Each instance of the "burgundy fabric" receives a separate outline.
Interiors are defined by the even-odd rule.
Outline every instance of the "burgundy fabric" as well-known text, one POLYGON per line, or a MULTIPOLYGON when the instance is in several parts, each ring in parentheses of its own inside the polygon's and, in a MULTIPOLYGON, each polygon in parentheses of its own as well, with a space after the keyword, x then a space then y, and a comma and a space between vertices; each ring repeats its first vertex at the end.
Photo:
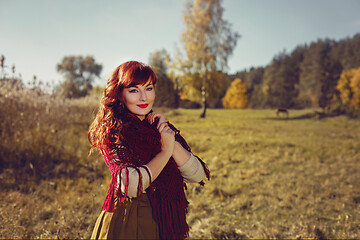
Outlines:
MULTIPOLYGON (((136 169, 139 174, 138 198, 142 193, 142 177, 139 169, 154 158, 161 150, 160 134, 157 129, 157 120, 151 126, 146 118, 142 121, 128 112, 121 117, 124 125, 121 131, 122 139, 121 143, 117 144, 110 144, 102 149, 102 154, 105 162, 110 170, 112 175, 109 190, 102 206, 102 209, 108 212, 115 212, 115 198, 117 198, 117 204, 121 204, 127 197, 128 181, 129 177, 128 172, 128 167, 132 167, 136 169), (117 178, 123 168, 126 174, 125 191, 123 192, 117 188, 117 178)), ((149 171, 144 167, 149 175, 151 184, 146 190, 153 210, 153 217, 159 227, 160 238, 165 239, 183 239, 187 237, 189 229, 186 221, 186 217, 188 202, 185 195, 184 189, 186 186, 180 172, 174 159, 171 157, 159 176, 152 183, 149 171)), ((179 132, 170 122, 169 125, 176 133, 176 140, 186 149, 190 152, 190 148, 179 132)), ((207 177, 210 178, 209 171, 204 162, 199 159, 203 166, 207 177)), ((203 181, 199 184, 203 185, 203 181)))

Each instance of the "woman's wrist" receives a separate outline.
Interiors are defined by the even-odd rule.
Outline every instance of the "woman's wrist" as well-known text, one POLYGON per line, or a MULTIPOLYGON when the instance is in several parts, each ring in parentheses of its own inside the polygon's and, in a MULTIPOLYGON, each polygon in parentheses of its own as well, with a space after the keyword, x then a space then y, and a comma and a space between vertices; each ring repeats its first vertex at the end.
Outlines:
POLYGON ((174 150, 172 154, 172 156, 179 167, 183 166, 190 158, 191 154, 185 149, 184 149, 180 143, 176 141, 175 143, 174 150))
POLYGON ((161 154, 165 155, 163 156, 168 156, 169 159, 173 154, 174 150, 168 149, 162 149, 161 152, 161 154))

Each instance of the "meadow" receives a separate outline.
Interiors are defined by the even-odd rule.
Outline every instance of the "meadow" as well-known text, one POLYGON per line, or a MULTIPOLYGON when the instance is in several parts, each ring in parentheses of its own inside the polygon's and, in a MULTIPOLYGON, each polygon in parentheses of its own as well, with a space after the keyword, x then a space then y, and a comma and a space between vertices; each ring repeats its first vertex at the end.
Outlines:
POLYGON ((313 110, 290 110, 290 119, 283 118, 277 119, 273 110, 210 110, 206 119, 198 119, 198 111, 177 110, 174 119, 175 124, 180 127, 196 153, 206 161, 212 171, 212 178, 204 188, 193 186, 189 187, 188 194, 191 205, 188 217, 191 227, 191 236, 195 238, 317 238, 359 238, 360 220, 360 181, 358 175, 360 168, 360 122, 343 116, 322 119, 312 118, 305 118, 301 116, 312 116, 313 110))
MULTIPOLYGON (((167 117, 181 132, 192 148, 193 152, 207 163, 211 171, 211 179, 202 187, 196 184, 188 184, 187 194, 190 205, 187 218, 190 226, 190 239, 240 239, 263 238, 315 238, 319 239, 334 238, 360 238, 360 121, 343 116, 325 117, 314 113, 314 109, 290 110, 289 118, 275 116, 275 110, 239 110, 209 109, 205 119, 199 119, 200 110, 176 109, 156 109, 165 113, 167 117)), ((101 157, 96 154, 88 157, 87 129, 95 115, 98 105, 98 95, 76 100, 60 100, 36 93, 37 91, 19 92, 0 91, 0 132, 2 140, 0 144, 0 181, 0 238, 55 238, 62 239, 89 238, 110 181, 110 175, 101 157)))

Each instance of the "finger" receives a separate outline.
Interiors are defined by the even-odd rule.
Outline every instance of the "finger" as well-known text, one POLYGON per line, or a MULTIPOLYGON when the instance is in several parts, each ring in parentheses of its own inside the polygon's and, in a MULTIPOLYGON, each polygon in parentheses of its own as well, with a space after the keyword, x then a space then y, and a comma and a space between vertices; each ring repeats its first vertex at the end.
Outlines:
POLYGON ((158 127, 159 129, 160 125, 167 123, 165 122, 160 122, 159 120, 158 127))
POLYGON ((158 114, 158 116, 161 122, 165 122, 165 116, 162 114, 158 114))
POLYGON ((168 127, 167 123, 165 122, 161 123, 160 122, 158 129, 160 133, 165 127, 168 127))
POLYGON ((147 118, 149 123, 151 124, 154 122, 154 118, 153 115, 155 114, 151 113, 147 116, 147 118))
POLYGON ((161 123, 165 122, 165 117, 161 114, 156 114, 155 117, 157 117, 159 119, 158 123, 158 127, 161 123))
POLYGON ((156 122, 157 115, 153 113, 152 116, 152 123, 156 122))
POLYGON ((160 128, 163 129, 166 125, 166 123, 162 122, 163 123, 159 123, 157 128, 160 129, 160 128))
POLYGON ((155 122, 155 118, 158 118, 159 119, 157 127, 159 127, 159 125, 163 122, 165 122, 165 116, 163 114, 159 113, 153 113, 153 122, 155 122))
POLYGON ((167 126, 163 128, 161 132, 161 133, 165 133, 173 135, 175 134, 173 130, 167 126))
POLYGON ((172 134, 170 135, 175 136, 175 132, 171 129, 167 130, 167 133, 172 134))

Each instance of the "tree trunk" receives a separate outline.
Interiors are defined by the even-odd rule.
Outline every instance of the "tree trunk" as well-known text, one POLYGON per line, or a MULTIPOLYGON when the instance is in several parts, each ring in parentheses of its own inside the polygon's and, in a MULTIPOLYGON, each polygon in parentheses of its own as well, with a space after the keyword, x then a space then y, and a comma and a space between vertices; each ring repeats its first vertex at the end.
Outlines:
POLYGON ((174 102, 175 108, 179 108, 180 106, 180 92, 179 87, 178 78, 175 78, 175 104, 174 102))
POLYGON ((205 118, 206 114, 206 107, 207 109, 206 102, 206 90, 204 86, 202 88, 202 99, 203 111, 201 115, 200 114, 200 118, 205 118))

